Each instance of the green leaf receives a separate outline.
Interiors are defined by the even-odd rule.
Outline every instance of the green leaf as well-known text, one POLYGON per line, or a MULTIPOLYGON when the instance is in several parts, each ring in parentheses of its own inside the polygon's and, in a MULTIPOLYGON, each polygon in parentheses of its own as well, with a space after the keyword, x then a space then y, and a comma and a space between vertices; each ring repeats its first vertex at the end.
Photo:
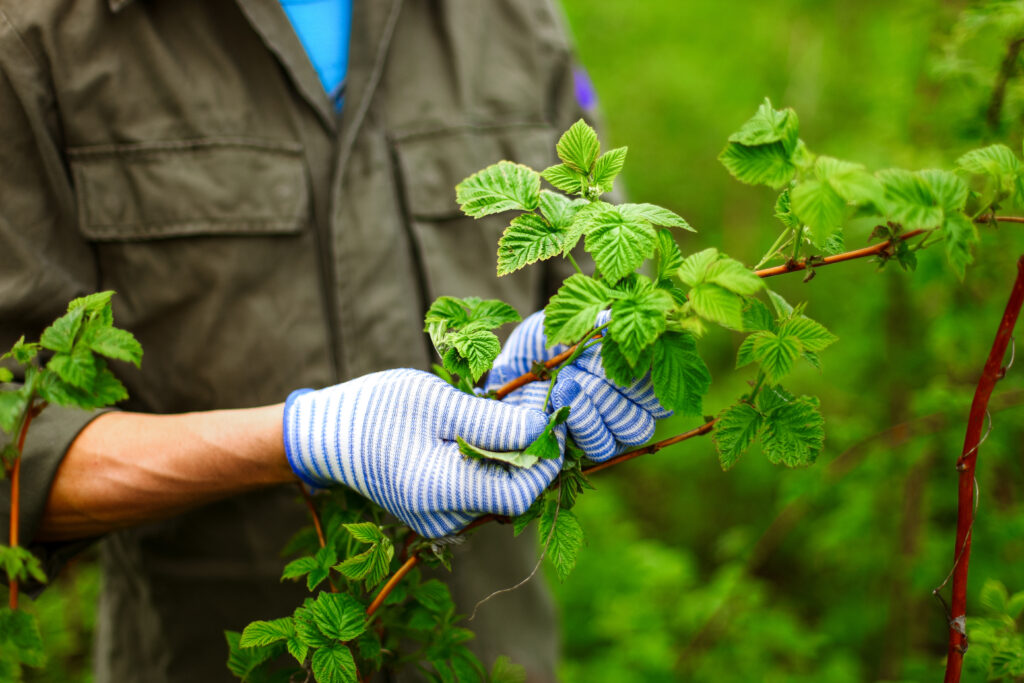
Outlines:
POLYGON ((767 289, 769 298, 776 313, 777 317, 781 318, 790 316, 794 310, 792 306, 780 295, 773 291, 767 289))
POLYGON ((916 172, 926 182, 937 202, 947 214, 963 210, 969 193, 969 189, 961 178, 951 172, 938 169, 927 169, 916 172))
POLYGON ((728 258, 722 258, 710 264, 707 268, 704 275, 704 281, 718 285, 736 294, 749 295, 753 294, 764 288, 763 280, 754 272, 738 261, 728 258))
POLYGON ((1001 615, 1005 613, 1009 598, 1009 594, 1006 587, 1002 582, 992 579, 987 579, 984 583, 979 594, 979 603, 996 615, 1001 615))
POLYGON ((869 203, 879 208, 883 206, 884 192, 882 184, 875 176, 865 170, 863 165, 824 156, 816 158, 815 165, 815 171, 818 178, 826 183, 845 201, 855 204, 864 204, 869 203))
POLYGON ((0 356, 0 360, 11 358, 17 363, 23 366, 28 366, 38 353, 41 345, 38 343, 26 343, 22 335, 9 351, 0 356))
POLYGON ((555 500, 549 500, 539 521, 539 537, 542 549, 550 537, 546 557, 552 562, 560 581, 564 581, 575 566, 578 553, 583 544, 583 531, 576 517, 570 510, 562 509, 557 509, 557 504, 555 500))
POLYGON ((357 671, 353 656, 348 647, 340 644, 333 644, 329 647, 321 647, 313 653, 311 664, 313 675, 318 683, 357 683, 357 671))
POLYGON ((249 681, 254 673, 266 662, 274 658, 283 651, 284 647, 281 643, 264 646, 241 647, 239 643, 241 635, 234 631, 225 631, 225 635, 229 649, 227 666, 231 673, 244 681, 249 681))
POLYGON ((475 218, 510 210, 531 211, 539 206, 540 174, 526 166, 508 161, 500 161, 470 176, 456 186, 456 198, 464 213, 475 218))
POLYGON ((416 600, 428 610, 437 614, 446 615, 454 612, 455 606, 448 587, 442 582, 437 579, 430 579, 416 586, 413 593, 416 600))
POLYGON ((525 668, 512 662, 506 655, 500 655, 496 659, 490 673, 489 683, 526 683, 527 679, 525 668))
POLYGON ((1002 144, 994 144, 989 146, 969 151, 960 157, 957 161, 958 166, 969 173, 980 175, 987 175, 998 179, 1003 176, 1016 176, 1021 168, 1020 161, 1008 147, 1002 144))
POLYGON ((738 349, 737 354, 737 360, 735 366, 737 370, 757 360, 754 353, 754 345, 760 335, 752 334, 745 338, 738 349))
POLYGON ((761 433, 762 450, 771 463, 794 467, 808 465, 814 462, 822 450, 824 442, 824 421, 818 409, 818 402, 814 398, 803 396, 798 399, 779 387, 770 386, 763 389, 758 398, 758 404, 765 419, 764 427, 761 433))
POLYGON ((106 357, 131 363, 139 368, 143 353, 142 346, 129 331, 111 327, 101 327, 91 334, 89 340, 89 346, 93 351, 106 357))
POLYGON ((330 645, 333 641, 322 633, 317 624, 311 608, 313 603, 312 598, 307 598, 301 607, 297 608, 293 615, 293 624, 299 641, 309 647, 321 647, 330 645))
POLYGON ((579 195, 584 193, 587 188, 587 179, 585 175, 574 170, 565 164, 557 164, 542 171, 541 176, 557 189, 570 193, 579 195))
POLYGON ((47 578, 38 557, 26 548, 19 546, 12 547, 0 545, 0 564, 9 580, 24 581, 31 578, 38 582, 43 584, 47 583, 47 578))
POLYGON ((533 466, 538 460, 538 456, 528 455, 523 451, 494 451, 474 446, 457 435, 456 440, 461 454, 472 459, 495 461, 507 464, 518 468, 525 469, 533 466))
POLYGON ((602 282, 582 274, 574 274, 567 278, 545 308, 545 333, 549 346, 557 343, 574 344, 594 328, 598 313, 610 305, 614 292, 602 282))
POLYGON ((681 216, 665 208, 652 204, 645 203, 637 204, 627 204, 618 205, 619 210, 623 216, 633 219, 646 221, 654 225, 666 227, 678 227, 693 232, 697 232, 681 216))
POLYGON ((621 345, 613 338, 605 336, 602 342, 601 354, 603 367, 608 378, 620 386, 630 386, 645 375, 652 362, 653 356, 653 346, 649 346, 642 349, 636 361, 632 362, 626 357, 621 349, 621 345))
POLYGON ((501 348, 499 339, 481 323, 474 322, 449 334, 445 339, 460 355, 467 362, 473 382, 475 382, 490 369, 501 348))
POLYGON ((601 273, 614 282, 635 271, 646 259, 653 255, 657 239, 656 232, 649 222, 643 219, 629 217, 617 208, 612 207, 595 215, 590 216, 585 245, 601 273))
POLYGON ((1022 612, 1024 612, 1024 591, 1020 591, 1011 596, 1006 605, 1005 613, 1012 619, 1017 620, 1020 618, 1022 612))
POLYGON ((743 312, 743 331, 775 331, 775 320, 766 304, 758 299, 750 298, 745 301, 745 306, 743 312))
POLYGON ((71 353, 57 353, 51 358, 46 367, 54 372, 65 382, 73 387, 87 392, 91 390, 92 385, 96 378, 97 371, 94 359, 87 347, 76 346, 71 353))
POLYGON ((972 246, 979 241, 976 227, 970 219, 959 213, 955 213, 948 216, 944 224, 945 242, 946 252, 948 261, 960 280, 963 280, 967 266, 973 263, 972 246))
POLYGON ((285 640, 294 637, 295 633, 292 617, 285 617, 269 621, 255 621, 246 626, 241 635, 239 642, 239 647, 246 648, 256 646, 266 646, 278 641, 285 640))
POLYGON ((776 201, 774 208, 774 215, 788 229, 793 230, 797 230, 802 227, 800 221, 792 210, 790 189, 786 189, 781 192, 776 201))
POLYGON ((732 468, 754 440, 763 423, 761 415, 748 403, 738 403, 724 410, 717 418, 712 438, 718 452, 720 463, 724 471, 732 468))
POLYGON ((5 367, 0 366, 0 384, 12 382, 14 378, 13 372, 9 369, 5 367))
POLYGON ((517 311, 507 303, 495 299, 483 300, 477 297, 456 298, 443 295, 435 300, 425 315, 425 331, 429 333, 432 342, 439 352, 444 353, 452 346, 447 336, 451 330, 459 330, 472 323, 481 328, 493 329, 510 322, 518 322, 521 318, 517 311))
POLYGON ((770 382, 777 382, 791 370, 794 362, 801 352, 801 348, 798 341, 794 337, 784 336, 771 332, 756 333, 752 351, 755 358, 766 375, 770 382))
POLYGON ((343 593, 321 592, 311 606, 311 613, 316 625, 325 636, 340 641, 348 641, 357 637, 366 630, 366 619, 364 606, 353 597, 343 593))
POLYGON ((709 248, 695 253, 684 259, 678 271, 678 275, 681 280, 690 287, 694 287, 705 281, 705 279, 708 268, 720 258, 718 251, 714 248, 709 248))
POLYGON ((314 557, 306 556, 297 559, 287 564, 284 568, 282 572, 281 580, 293 579, 301 577, 306 575, 310 572, 315 570, 320 566, 314 557))
POLYGON ((372 522, 363 522, 361 523, 343 524, 343 528, 356 540, 365 544, 375 544, 387 539, 378 525, 372 522))
MULTIPOLYGON (((394 554, 394 548, 391 540, 381 534, 380 538, 366 551, 357 555, 351 556, 335 567, 339 571, 347 578, 351 580, 365 580, 365 585, 368 591, 376 586, 388 573, 394 554)), ((347 527, 360 525, 345 525, 347 527)))
POLYGON ((0 651, 12 655, 19 662, 30 667, 43 667, 46 662, 46 656, 36 617, 22 610, 13 610, 4 606, 0 611, 0 651))
POLYGON ((759 146, 748 146, 735 142, 729 142, 718 158, 730 173, 738 180, 746 184, 763 184, 777 189, 792 180, 797 169, 791 160, 791 156, 781 141, 759 146))
POLYGON ((590 204, 586 199, 571 199, 564 195, 546 190, 542 190, 540 194, 540 210, 551 226, 560 231, 568 228, 581 208, 590 204))
POLYGON ((779 336, 789 336, 797 339, 804 351, 818 352, 828 347, 838 339, 821 324, 807 317, 802 316, 793 318, 782 323, 778 332, 779 336))
POLYGON ((610 150, 599 157, 594 166, 593 178, 594 182, 598 187, 600 193, 604 194, 612 191, 615 178, 619 175, 624 165, 627 153, 627 147, 621 147, 610 150))
POLYGON ((664 330, 666 325, 665 316, 674 306, 674 301, 665 290, 651 287, 648 280, 640 276, 647 285, 614 302, 611 309, 611 317, 608 329, 613 339, 618 343, 619 349, 631 365, 636 365, 643 349, 651 345, 664 330))
POLYGON ((56 320, 44 330, 40 338, 40 344, 45 348, 61 353, 70 354, 72 350, 76 337, 81 327, 85 310, 80 307, 71 310, 56 320))
POLYGON ((12 435, 17 426, 21 416, 24 412, 27 404, 27 396, 23 387, 15 391, 0 391, 0 429, 8 434, 12 435))
POLYGON ((960 209, 967 198, 967 189, 963 182, 953 174, 945 171, 921 171, 914 173, 900 169, 891 169, 878 172, 877 176, 883 182, 885 194, 886 216, 903 225, 903 229, 925 229, 941 227, 947 210, 955 211, 960 209))
POLYGON ((683 262, 683 259, 679 248, 670 230, 663 228, 658 230, 657 235, 658 261, 657 259, 657 281, 671 278, 676 273, 683 262))
POLYGON ((545 218, 533 213, 518 215, 505 230, 498 243, 497 264, 497 275, 501 276, 511 273, 525 266, 558 255, 563 249, 563 231, 549 224, 545 218))
POLYGON ((822 244, 841 223, 845 215, 846 201, 825 181, 812 179, 801 183, 794 188, 791 193, 792 206, 800 220, 808 226, 815 244, 822 244))
POLYGON ((593 168, 598 157, 600 148, 596 131, 580 118, 561 136, 556 146, 556 150, 559 157, 564 163, 573 169, 582 173, 589 174, 593 168))
POLYGON ((708 283, 702 283, 691 289, 688 295, 693 310, 702 317, 708 320, 713 321, 735 330, 741 330, 743 326, 743 319, 742 314, 744 302, 742 297, 714 284, 708 283))
POLYGON ((777 142, 781 142, 786 150, 791 153, 795 148, 798 137, 799 122, 796 112, 790 108, 783 110, 775 110, 772 106, 770 100, 766 98, 753 117, 743 124, 739 131, 732 134, 727 140, 747 146, 758 146, 777 142))
POLYGON ((544 501, 542 497, 538 497, 524 513, 514 518, 513 521, 514 536, 519 536, 527 527, 530 523, 540 515, 544 505, 544 501))
POLYGON ((534 456, 541 459, 556 459, 562 456, 562 450, 559 445, 555 430, 560 425, 564 423, 568 417, 570 410, 568 406, 564 406, 553 413, 549 418, 548 423, 542 432, 523 452, 524 456, 534 456))
POLYGON ((651 375, 655 393, 660 404, 665 408, 679 412, 684 415, 702 415, 702 399, 710 387, 711 377, 709 370, 697 351, 695 339, 688 333, 667 332, 659 337, 654 344, 651 375))
POLYGON ((111 290, 107 290, 90 294, 83 297, 76 298, 70 301, 68 305, 68 311, 72 311, 77 309, 81 309, 85 315, 100 313, 107 309, 115 292, 111 290))

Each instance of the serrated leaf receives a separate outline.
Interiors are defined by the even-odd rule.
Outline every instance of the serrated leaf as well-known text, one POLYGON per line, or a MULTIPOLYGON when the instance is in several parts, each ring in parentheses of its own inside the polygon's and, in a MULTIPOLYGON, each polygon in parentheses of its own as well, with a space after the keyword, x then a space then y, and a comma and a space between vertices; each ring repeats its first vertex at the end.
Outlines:
POLYGON ((748 403, 738 403, 724 410, 717 418, 712 438, 719 456, 720 463, 723 470, 730 470, 749 447, 763 424, 761 415, 748 403))
POLYGON ((17 363, 23 366, 29 365, 38 353, 41 345, 38 343, 26 343, 23 335, 14 344, 9 351, 0 356, 0 360, 11 358, 17 363))
POLYGON ((802 182, 791 190, 792 207, 802 223, 806 224, 816 245, 822 244, 841 223, 846 213, 846 201, 832 187, 829 183, 821 180, 813 179, 802 182))
POLYGON ((793 109, 775 110, 768 98, 760 105, 755 115, 741 126, 740 130, 729 136, 728 141, 748 146, 756 146, 779 142, 791 153, 795 147, 798 137, 799 121, 796 113, 793 109))
POLYGON ((291 616, 268 621, 259 620, 252 622, 243 630, 238 645, 243 648, 269 645, 275 642, 290 639, 296 634, 291 616))
POLYGON ((387 538, 383 533, 378 525, 372 522, 363 522, 342 525, 346 532, 359 542, 367 544, 375 544, 387 538))
POLYGON ((627 153, 627 147, 621 147, 610 150, 599 157, 594 165, 593 180, 598 187, 600 193, 604 194, 612 191, 615 178, 619 175, 624 165, 627 153))
POLYGON ((545 503, 543 497, 538 497, 523 514, 513 518, 513 522, 514 536, 518 537, 527 527, 532 521, 539 517, 545 503))
POLYGON ((89 349, 106 357, 131 363, 137 367, 140 366, 143 350, 141 345, 130 332, 122 329, 110 327, 101 327, 89 335, 89 349))
POLYGON ((969 189, 961 178, 954 173, 938 169, 927 169, 916 172, 926 182, 932 194, 947 215, 963 210, 969 193, 969 189))
POLYGON ((76 346, 71 353, 57 353, 48 362, 46 367, 54 372, 66 383, 78 389, 89 392, 96 377, 97 371, 94 359, 88 348, 76 346))
POLYGON ((695 253, 684 259, 677 273, 681 281, 690 287, 694 287, 705 281, 707 271, 711 264, 719 260, 719 254, 716 248, 709 248, 695 253))
POLYGON ((869 203, 877 207, 882 208, 884 197, 884 191, 881 182, 873 175, 865 170, 862 165, 825 156, 816 158, 815 165, 815 171, 818 178, 823 181, 828 183, 831 187, 843 200, 856 204, 864 204, 869 203))
POLYGON ((774 208, 774 216, 788 229, 792 230, 801 228, 801 224, 799 220, 792 210, 790 190, 785 188, 777 198, 774 208))
POLYGON ((986 175, 996 178, 1003 176, 1015 176, 1021 169, 1020 161, 1008 147, 1002 144, 994 144, 989 146, 969 151, 956 160, 959 167, 972 174, 986 175))
MULTIPOLYGON (((804 396, 797 399, 792 399, 787 402, 780 402, 769 411, 765 411, 765 423, 761 435, 762 449, 769 461, 789 467, 796 467, 808 465, 814 462, 822 450, 824 441, 824 422, 815 399, 804 396)), ((762 390, 762 395, 771 396, 772 391, 782 391, 770 386, 762 390)))
POLYGON ((343 562, 334 568, 347 578, 354 581, 365 580, 365 584, 368 590, 372 589, 387 575, 394 552, 393 544, 386 537, 382 537, 367 550, 362 553, 346 558, 343 562))
POLYGON ((550 415, 547 424, 542 432, 523 452, 523 456, 534 456, 541 459, 557 459, 563 454, 557 438, 556 428, 565 422, 569 415, 570 410, 568 406, 563 406, 550 415))
POLYGON ((621 350, 621 346, 612 338, 607 336, 603 339, 601 353, 602 365, 608 378, 620 386, 629 386, 647 374, 653 360, 653 345, 642 349, 636 362, 632 363, 628 360, 621 350))
POLYGON ((550 537, 546 557, 552 562, 560 581, 564 581, 575 566, 578 553, 583 543, 583 531, 575 515, 569 510, 556 508, 556 501, 552 500, 547 503, 539 523, 539 537, 542 549, 550 537))
POLYGON ((72 299, 68 305, 68 311, 82 309, 83 314, 93 314, 101 312, 109 305, 115 292, 111 290, 107 290, 72 299))
POLYGON ((446 338, 446 342, 450 344, 467 363, 473 383, 478 381, 480 377, 490 369, 501 350, 500 342, 497 337, 481 323, 474 323, 469 324, 461 329, 451 332, 446 338))
POLYGON ((627 204, 618 204, 618 209, 623 215, 633 219, 643 220, 657 226, 668 227, 678 227, 693 232, 697 232, 681 216, 665 208, 652 204, 645 203, 637 204, 627 204))
POLYGON ((598 313, 610 305, 613 297, 613 291, 602 282, 582 274, 574 274, 564 281, 562 285, 546 306, 544 323, 545 333, 549 346, 559 343, 570 344, 576 343, 594 327, 598 313))
POLYGON ((27 397, 23 387, 15 391, 0 391, 0 430, 12 435, 17 426, 21 416, 24 412, 27 402, 27 397))
POLYGON ((769 298, 778 318, 789 317, 793 312, 793 308, 782 296, 771 290, 767 290, 769 298))
MULTIPOLYGON (((884 187, 886 216, 899 223, 906 229, 925 229, 938 227, 942 225, 945 212, 937 194, 923 175, 900 169, 889 169, 876 173, 884 187)), ((955 189, 950 186, 947 190, 955 189)))
POLYGON ((766 375, 770 382, 777 382, 791 370, 794 362, 801 352, 800 345, 794 337, 784 336, 771 332, 756 333, 752 351, 755 358, 766 375))
POLYGON ((999 615, 1004 614, 1009 600, 1009 594, 1006 587, 1002 582, 992 579, 987 579, 984 583, 979 594, 979 602, 993 613, 999 615))
POLYGON ((573 223, 573 219, 581 208, 590 204, 586 199, 572 199, 564 195, 546 190, 542 190, 540 194, 540 210, 550 225, 559 230, 567 228, 573 223))
POLYGON ((59 353, 71 354, 76 336, 81 328, 86 308, 76 307, 60 317, 45 329, 40 338, 41 346, 59 353))
POLYGON ((796 168, 782 141, 758 146, 748 146, 735 142, 729 142, 718 158, 730 173, 739 181, 748 184, 763 184, 777 189, 792 180, 796 172, 796 168))
POLYGON ((497 257, 497 275, 502 276, 513 272, 529 264, 544 260, 559 254, 563 247, 563 231, 553 226, 545 218, 533 213, 526 213, 514 218, 499 239, 497 257))
POLYGON ((801 316, 782 322, 778 333, 782 336, 790 336, 796 338, 804 351, 818 352, 828 347, 838 339, 835 335, 830 332, 821 324, 809 318, 801 316))
POLYGON ((246 682, 261 665, 275 657, 283 651, 284 647, 283 643, 277 643, 265 646, 241 647, 239 643, 241 635, 237 632, 231 631, 225 631, 225 635, 229 649, 227 665, 232 674, 246 682))
POLYGON ((740 262, 730 258, 722 258, 710 264, 707 268, 704 275, 704 281, 718 285, 736 294, 751 295, 764 288, 763 280, 753 271, 749 269, 740 262))
POLYGON ((588 174, 592 171, 599 154, 600 147, 596 131, 583 120, 579 119, 562 135, 556 145, 556 151, 561 161, 576 171, 588 174))
POLYGON ((321 647, 330 645, 333 641, 322 633, 317 624, 311 608, 313 603, 312 598, 308 598, 301 607, 297 608, 293 615, 293 623, 298 639, 308 647, 321 647))
POLYGON ((576 171, 565 164, 558 164, 547 168, 541 172, 541 176, 553 186, 558 189, 568 193, 580 195, 587 189, 587 179, 585 175, 576 171))
POLYGON ((293 579, 301 577, 316 569, 321 565, 311 556, 305 556, 297 559, 288 563, 282 571, 281 580, 293 579))
POLYGON ((429 611, 440 614, 448 614, 454 611, 455 607, 450 591, 446 585, 437 579, 431 579, 416 586, 413 592, 415 599, 429 611))
POLYGON ((759 335, 753 334, 746 337, 740 345, 737 352, 737 358, 735 368, 739 369, 757 360, 754 353, 754 345, 759 335))
POLYGON ((357 683, 357 671, 353 656, 348 647, 338 644, 333 644, 328 647, 321 647, 314 652, 311 661, 311 668, 317 683, 357 683))
POLYGON ((654 344, 651 376, 658 402, 665 408, 679 412, 684 415, 701 415, 703 411, 702 406, 702 399, 710 387, 711 375, 705 363, 697 351, 695 339, 688 333, 667 332, 659 337, 654 344))
POLYGON ((670 230, 663 228, 658 230, 657 235, 658 261, 657 259, 657 281, 671 278, 676 273, 683 262, 681 252, 670 230))
POLYGON ((531 211, 539 206, 540 174, 526 166, 508 161, 500 161, 470 176, 456 186, 456 199, 464 213, 475 218, 510 210, 531 211))
POLYGON ((524 451, 494 451, 474 446, 457 435, 456 440, 461 454, 472 459, 495 461, 504 463, 522 469, 532 467, 538 460, 537 456, 524 454, 524 451))
POLYGON ((653 255, 657 239, 655 230, 647 220, 627 216, 614 206, 590 217, 585 240, 586 248, 593 258, 597 267, 603 275, 614 282, 635 271, 645 260, 653 255))
POLYGON ((744 302, 742 297, 714 284, 708 283, 702 283, 690 290, 688 297, 693 310, 702 317, 708 320, 713 321, 732 329, 741 330, 743 325, 742 311, 744 302))
POLYGON ((970 219, 959 213, 955 213, 948 216, 944 224, 945 246, 948 261, 959 279, 963 280, 967 266, 973 263, 972 246, 979 241, 976 227, 970 219))
POLYGON ((745 301, 743 313, 743 331, 753 332, 754 331, 775 331, 775 321, 773 316, 767 305, 758 299, 750 298, 745 301))
POLYGON ((343 593, 321 592, 311 606, 310 611, 316 625, 324 635, 335 640, 348 641, 357 637, 366 630, 365 607, 353 597, 343 593))
POLYGON ((649 287, 630 293, 627 297, 616 300, 612 305, 609 326, 610 335, 618 344, 619 348, 632 367, 636 365, 643 349, 651 345, 665 329, 665 316, 674 306, 674 302, 665 290, 649 287))

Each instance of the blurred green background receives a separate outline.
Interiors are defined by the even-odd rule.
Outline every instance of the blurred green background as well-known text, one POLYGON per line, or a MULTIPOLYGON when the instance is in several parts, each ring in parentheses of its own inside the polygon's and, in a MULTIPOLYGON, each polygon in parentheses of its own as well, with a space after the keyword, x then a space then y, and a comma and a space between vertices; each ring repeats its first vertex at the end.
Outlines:
MULTIPOLYGON (((568 682, 643 681, 937 681, 942 676, 947 630, 943 608, 931 593, 952 568, 957 460, 971 397, 1014 276, 1016 257, 1024 251, 1024 227, 983 228, 977 261, 961 284, 944 262, 941 248, 924 252, 915 273, 858 261, 821 270, 811 283, 796 274, 771 281, 792 302, 807 300, 810 314, 841 337, 824 355, 821 373, 803 366, 788 383, 792 391, 820 395, 829 433, 825 453, 814 467, 796 472, 770 466, 755 450, 723 474, 709 440, 701 438, 593 477, 598 489, 576 508, 589 538, 576 571, 564 585, 551 580, 563 613, 563 680, 568 682)), ((869 167, 950 168, 964 150, 995 140, 1021 150, 1024 87, 1014 78, 994 126, 985 120, 993 85, 1009 39, 1024 34, 1024 2, 988 2, 997 14, 960 16, 967 2, 778 0, 603 2, 563 0, 568 23, 600 98, 606 144, 630 146, 624 181, 632 198, 676 209, 700 231, 680 241, 685 254, 713 245, 752 266, 778 235, 771 190, 738 184, 715 159, 729 134, 751 115, 764 97, 798 110, 803 138, 813 151, 862 162, 869 167)), ((980 506, 974 532, 969 605, 972 646, 966 657, 965 681, 988 680, 996 650, 1020 644, 1014 622, 996 618, 1001 592, 986 580, 1001 581, 1011 592, 1024 590, 1024 367, 1018 364, 998 387, 992 403, 993 431, 979 453, 980 506)), ((27 672, 33 681, 87 681, 88 637, 99 578, 87 558, 65 573, 38 603, 52 659, 46 672, 27 672)), ((716 332, 699 342, 716 378, 704 409, 714 414, 743 392, 753 372, 732 370, 738 337, 716 332)), ((846 232, 847 248, 865 245, 872 225, 851 225, 846 232)), ((666 436, 696 426, 693 420, 667 420, 659 429, 666 436)))
MULTIPOLYGON (((1024 230, 983 228, 977 261, 961 284, 945 263, 941 247, 922 253, 915 273, 859 261, 822 269, 811 283, 794 274, 769 283, 792 301, 809 301, 809 313, 841 337, 824 355, 821 373, 805 365, 788 383, 794 392, 820 395, 828 436, 825 453, 813 468, 795 471, 773 467, 755 451, 723 474, 709 440, 697 439, 594 477, 598 489, 576 507, 589 539, 576 571, 562 586, 551 580, 564 613, 564 681, 941 681, 948 631, 942 605, 930 594, 952 567, 956 508, 956 460, 962 445, 968 408, 1024 248, 1024 230)), ((782 229, 772 215, 775 192, 736 183, 716 159, 728 136, 749 117, 763 98, 799 112, 802 137, 812 150, 880 168, 952 168, 963 150, 998 140, 1021 152, 1022 91, 1018 79, 1011 81, 996 126, 986 123, 986 110, 1009 40, 1024 34, 1022 2, 985 3, 995 14, 960 14, 978 3, 806 0, 609 3, 563 0, 578 52, 599 94, 606 144, 630 146, 624 177, 631 199, 667 205, 688 219, 700 233, 679 239, 685 254, 714 245, 753 266, 782 229)), ((970 570, 969 615, 986 615, 979 590, 987 579, 1000 580, 1012 591, 1024 590, 1024 368, 1017 367, 999 384, 992 405, 993 431, 979 453, 980 500, 970 570)), ((717 413, 744 391, 754 372, 732 370, 739 337, 722 332, 699 342, 715 379, 704 412, 717 413)), ((994 619, 976 625, 963 680, 987 681, 992 650, 985 639, 1013 638, 1011 625, 997 635, 994 619)), ((848 250, 866 245, 872 224, 852 224, 845 233, 848 250)), ((666 436, 697 426, 694 420, 666 420, 658 432, 666 436)), ((998 591, 990 588, 985 601, 998 607, 998 591)))

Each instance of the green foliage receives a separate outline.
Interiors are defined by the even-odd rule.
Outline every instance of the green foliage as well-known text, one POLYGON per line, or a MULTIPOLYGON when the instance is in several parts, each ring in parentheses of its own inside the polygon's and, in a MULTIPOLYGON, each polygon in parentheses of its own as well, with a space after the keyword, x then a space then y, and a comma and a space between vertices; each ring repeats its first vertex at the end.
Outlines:
POLYGON ((460 183, 457 188, 457 200, 464 212, 476 218, 513 209, 531 211, 539 205, 540 175, 535 171, 523 165, 505 161, 501 161, 471 176, 460 183))
POLYGON ((492 330, 509 322, 518 322, 521 318, 514 308, 498 300, 484 300, 474 297, 460 299, 453 297, 439 297, 426 313, 424 330, 428 333, 435 348, 441 357, 444 369, 449 375, 448 380, 458 387, 472 394, 472 387, 462 380, 477 381, 491 366, 500 351, 500 342, 492 330))
POLYGON ((371 545, 368 549, 358 554, 349 557, 336 567, 347 579, 355 581, 365 580, 365 591, 371 591, 380 583, 387 574, 394 555, 394 547, 392 542, 375 523, 368 522, 356 524, 345 524, 344 528, 358 543, 371 545))
POLYGON ((986 579, 978 595, 978 601, 983 609, 984 616, 976 617, 969 616, 967 620, 971 656, 965 659, 968 671, 981 673, 990 681, 1015 680, 1024 674, 1024 635, 1019 631, 1018 622, 1024 609, 1024 590, 1010 595, 1004 583, 993 579, 986 579))
POLYGON ((557 496, 548 500, 540 516, 538 529, 541 546, 546 548, 546 556, 554 567, 560 580, 564 581, 575 566, 578 554, 583 544, 584 537, 581 525, 571 510, 560 508, 557 496))

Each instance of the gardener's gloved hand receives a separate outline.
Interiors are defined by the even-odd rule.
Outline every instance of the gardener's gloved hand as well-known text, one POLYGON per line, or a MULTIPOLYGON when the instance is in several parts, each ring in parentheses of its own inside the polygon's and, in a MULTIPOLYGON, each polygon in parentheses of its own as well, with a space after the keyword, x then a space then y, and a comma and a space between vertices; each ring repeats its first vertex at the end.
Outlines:
POLYGON ((451 534, 478 516, 488 513, 515 516, 523 513, 559 472, 563 460, 542 460, 528 469, 509 468, 466 458, 459 451, 455 437, 460 436, 474 446, 494 451, 521 450, 537 438, 548 423, 544 412, 464 394, 430 373, 409 369, 398 369, 375 373, 318 391, 300 390, 289 396, 284 409, 284 442, 289 463, 298 477, 315 486, 348 485, 388 510, 426 538, 451 534))
MULTIPOLYGON (((658 403, 649 376, 627 387, 618 386, 608 379, 602 366, 600 351, 602 345, 598 344, 583 352, 572 364, 560 371, 548 410, 569 406, 568 431, 589 459, 599 462, 607 460, 628 447, 642 444, 652 437, 656 420, 673 414, 658 403)), ((561 344, 547 350, 543 326, 543 310, 528 317, 515 329, 498 357, 488 378, 486 389, 490 391, 529 371, 534 361, 545 361, 568 349, 561 344)), ((525 401, 538 406, 537 395, 544 396, 550 382, 534 382, 510 394, 504 401, 518 404, 525 401)), ((602 312, 597 321, 599 327, 609 320, 609 312, 602 312)))

